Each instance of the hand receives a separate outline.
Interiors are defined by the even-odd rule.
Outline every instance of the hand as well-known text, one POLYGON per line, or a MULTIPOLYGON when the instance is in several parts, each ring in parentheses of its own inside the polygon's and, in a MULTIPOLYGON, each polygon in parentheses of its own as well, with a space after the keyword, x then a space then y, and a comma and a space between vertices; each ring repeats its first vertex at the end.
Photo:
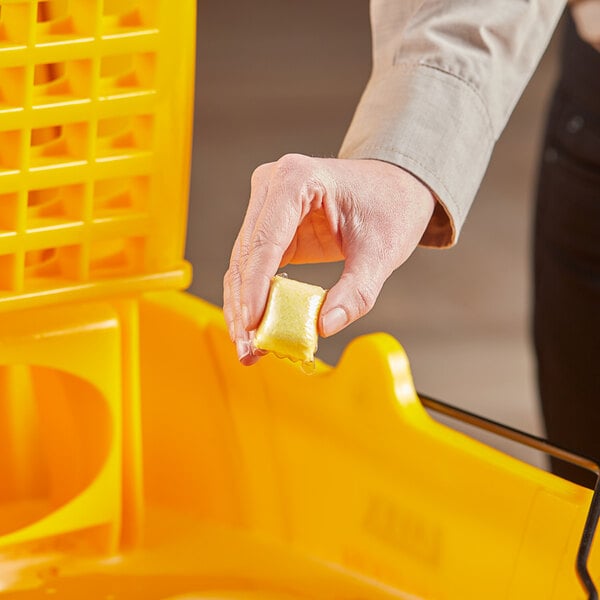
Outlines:
POLYGON ((417 246, 433 213, 435 200, 429 189, 414 176, 397 166, 381 161, 314 158, 290 154, 275 162, 259 166, 252 175, 250 201, 243 224, 233 249, 229 268, 224 278, 224 312, 231 338, 235 343, 242 364, 253 364, 258 357, 250 351, 250 332, 257 328, 266 306, 271 278, 284 264, 346 261, 340 280, 329 290, 322 308, 318 325, 320 336, 331 336, 371 310, 386 280, 396 268, 403 264, 417 246))

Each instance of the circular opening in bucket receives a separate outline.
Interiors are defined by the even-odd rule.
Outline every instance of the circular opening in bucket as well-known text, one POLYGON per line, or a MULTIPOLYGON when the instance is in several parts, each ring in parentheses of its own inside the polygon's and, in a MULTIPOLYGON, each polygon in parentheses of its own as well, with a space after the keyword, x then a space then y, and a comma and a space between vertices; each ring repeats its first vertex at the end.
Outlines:
POLYGON ((48 515, 67 503, 90 485, 100 471, 109 451, 112 432, 109 409, 101 393, 90 383, 67 372, 45 367, 25 365, 0 366, 0 503, 0 536, 22 528, 48 515))

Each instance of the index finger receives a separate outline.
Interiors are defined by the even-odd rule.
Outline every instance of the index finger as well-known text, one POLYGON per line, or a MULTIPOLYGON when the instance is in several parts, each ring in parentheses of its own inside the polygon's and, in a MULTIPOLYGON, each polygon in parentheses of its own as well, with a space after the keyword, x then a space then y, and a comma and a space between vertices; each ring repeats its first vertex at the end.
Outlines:
POLYGON ((266 305, 271 279, 276 274, 286 250, 290 245, 302 220, 309 209, 310 200, 308 192, 306 173, 306 162, 311 159, 291 155, 278 161, 277 168, 273 171, 265 200, 252 232, 250 242, 246 248, 241 249, 241 309, 246 315, 246 330, 253 330, 258 326, 266 305))
POLYGON ((240 258, 242 254, 242 248, 247 255, 247 248, 250 242, 251 236, 265 200, 271 171, 273 163, 266 163, 256 168, 252 176, 250 198, 243 222, 231 253, 229 267, 224 278, 224 313, 231 336, 233 341, 246 338, 240 299, 241 287, 240 273, 241 269, 240 258))

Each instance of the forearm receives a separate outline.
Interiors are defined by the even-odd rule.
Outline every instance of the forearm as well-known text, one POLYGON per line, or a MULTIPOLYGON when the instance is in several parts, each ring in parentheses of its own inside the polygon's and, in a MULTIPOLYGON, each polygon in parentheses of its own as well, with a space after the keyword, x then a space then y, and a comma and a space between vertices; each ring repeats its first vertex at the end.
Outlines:
POLYGON ((393 163, 408 170, 424 182, 435 193, 439 206, 421 242, 427 245, 448 246, 455 242, 486 169, 494 144, 544 51, 565 5, 565 0, 487 0, 478 4, 467 0, 426 0, 422 2, 397 2, 393 0, 372 0, 371 13, 373 32, 373 71, 339 155, 346 158, 374 158, 393 163))

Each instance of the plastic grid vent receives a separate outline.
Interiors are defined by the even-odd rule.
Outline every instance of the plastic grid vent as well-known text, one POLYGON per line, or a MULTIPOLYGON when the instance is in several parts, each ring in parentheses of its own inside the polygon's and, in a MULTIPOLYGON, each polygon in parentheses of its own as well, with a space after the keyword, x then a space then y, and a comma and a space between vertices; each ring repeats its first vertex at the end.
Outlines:
MULTIPOLYGON (((166 45, 157 18, 160 6, 167 4, 166 0, 0 0, 0 303, 23 296, 94 284, 96 288, 111 279, 151 276, 176 263, 181 270, 182 258, 147 240, 161 227, 163 206, 152 200, 157 194, 154 183, 157 167, 156 148, 164 146, 165 129, 157 141, 155 124, 159 107, 156 71, 159 52, 166 45)), ((185 100, 178 97, 170 104, 184 108, 185 100)), ((177 203, 186 203, 187 197, 176 199, 177 203)), ((157 238, 170 235, 165 230, 157 238)), ((171 173, 180 180, 182 173, 171 173)), ((174 225, 166 219, 164 227, 174 225)), ((187 164, 178 169, 187 172, 187 164)))

